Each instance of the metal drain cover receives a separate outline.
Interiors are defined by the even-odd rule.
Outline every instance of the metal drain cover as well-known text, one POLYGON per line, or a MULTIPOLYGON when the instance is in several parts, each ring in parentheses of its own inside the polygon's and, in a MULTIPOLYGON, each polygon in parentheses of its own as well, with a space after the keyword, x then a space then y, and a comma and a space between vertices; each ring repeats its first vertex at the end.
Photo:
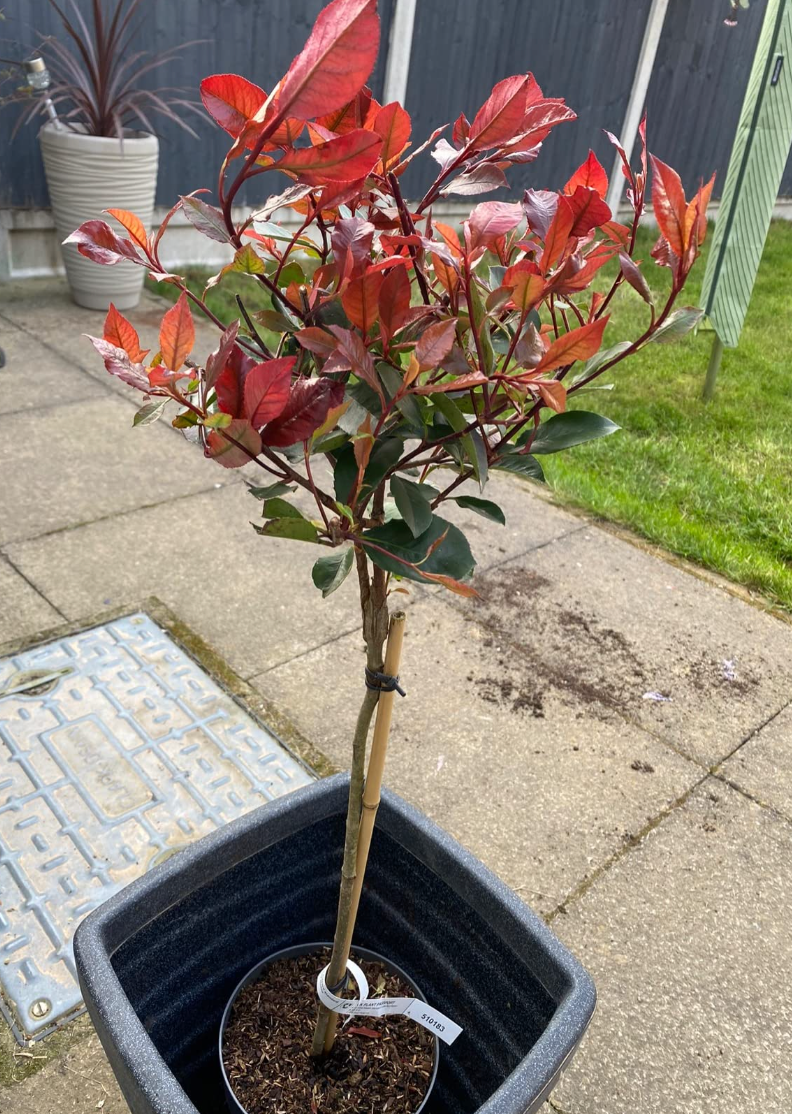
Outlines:
POLYGON ((197 838, 265 802, 311 782, 311 774, 229 696, 149 617, 141 612, 0 661, 0 1005, 19 1040, 44 1035, 59 1020, 82 1006, 70 943, 78 922, 89 912, 143 872, 197 838))

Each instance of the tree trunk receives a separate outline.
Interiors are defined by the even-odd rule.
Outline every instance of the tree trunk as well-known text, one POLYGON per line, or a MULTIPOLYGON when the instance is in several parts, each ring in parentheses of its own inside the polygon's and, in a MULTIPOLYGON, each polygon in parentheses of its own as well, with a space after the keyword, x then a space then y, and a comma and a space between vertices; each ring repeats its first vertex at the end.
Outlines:
MULTIPOLYGON (((347 943, 355 877, 364 780, 367 736, 379 696, 377 691, 366 688, 358 716, 354 737, 344 851, 337 917, 332 954, 327 975, 327 985, 336 991, 345 977, 349 950, 347 943)), ((383 570, 374 566, 373 575, 369 577, 367 558, 361 549, 355 549, 359 583, 367 664, 369 670, 382 671, 383 649, 388 632, 387 577, 383 570)), ((312 1056, 319 1056, 332 1047, 337 1015, 320 1004, 312 1045, 312 1056)))

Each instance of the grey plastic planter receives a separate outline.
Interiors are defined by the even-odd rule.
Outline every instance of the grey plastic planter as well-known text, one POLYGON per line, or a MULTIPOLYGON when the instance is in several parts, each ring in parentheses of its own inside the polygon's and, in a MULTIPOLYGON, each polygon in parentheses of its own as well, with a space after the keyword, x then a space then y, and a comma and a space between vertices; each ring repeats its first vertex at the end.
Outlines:
POLYGON ((125 261, 109 267, 99 265, 81 255, 74 244, 63 245, 62 241, 83 222, 95 219, 107 220, 125 238, 129 234, 102 211, 111 207, 128 210, 140 217, 146 229, 151 228, 157 179, 159 143, 157 136, 130 132, 122 144, 116 137, 98 137, 65 128, 57 129, 49 122, 41 128, 39 136, 53 214, 72 296, 78 306, 105 311, 112 300, 119 310, 134 308, 139 302, 145 274, 144 268, 125 261))
MULTIPOLYGON (((223 1010, 237 983, 255 963, 278 949, 331 936, 349 778, 340 774, 267 805, 204 838, 144 876, 87 917, 76 933, 74 951, 87 1007, 133 1114, 216 1114, 224 1100, 216 1047, 223 1010)), ((355 940, 387 956, 412 976, 430 1002, 466 1029, 452 1047, 441 1047, 438 1077, 429 1108, 433 1114, 526 1114, 538 1110, 578 1045, 594 1009, 595 993, 591 978, 546 926, 506 887, 450 837, 399 798, 386 792, 379 811, 355 940)))

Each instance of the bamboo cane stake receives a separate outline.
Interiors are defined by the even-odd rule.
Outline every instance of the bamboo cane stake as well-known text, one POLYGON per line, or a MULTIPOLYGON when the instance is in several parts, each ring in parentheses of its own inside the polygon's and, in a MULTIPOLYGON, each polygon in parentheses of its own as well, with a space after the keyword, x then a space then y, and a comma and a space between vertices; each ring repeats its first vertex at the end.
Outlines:
MULTIPOLYGON (((358 842, 356 869, 344 947, 345 960, 349 956, 376 817, 380 801, 383 775, 391 724, 395 691, 381 693, 378 700, 375 724, 363 796, 358 842)), ((403 643, 406 615, 400 610, 391 616, 383 672, 389 676, 398 676, 403 643)), ((330 1052, 335 1039, 338 1014, 332 1014, 325 1039, 325 1052, 330 1052)))

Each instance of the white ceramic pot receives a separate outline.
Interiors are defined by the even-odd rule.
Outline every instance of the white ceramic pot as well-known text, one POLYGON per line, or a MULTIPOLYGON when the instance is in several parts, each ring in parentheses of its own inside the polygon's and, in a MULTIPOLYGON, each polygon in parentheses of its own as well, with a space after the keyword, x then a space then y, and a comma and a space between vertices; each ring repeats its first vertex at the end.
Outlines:
MULTIPOLYGON (((156 136, 131 132, 122 143, 116 138, 93 136, 47 124, 40 131, 40 141, 48 186, 58 237, 61 242, 83 222, 92 219, 104 219, 118 231, 124 231, 102 211, 110 207, 128 210, 138 215, 147 229, 151 228, 157 177, 159 144, 156 136)), ((66 245, 61 248, 72 295, 76 303, 90 309, 106 309, 111 301, 120 309, 130 309, 138 303, 146 270, 132 263, 122 262, 112 266, 99 265, 79 254, 75 245, 66 245)))

